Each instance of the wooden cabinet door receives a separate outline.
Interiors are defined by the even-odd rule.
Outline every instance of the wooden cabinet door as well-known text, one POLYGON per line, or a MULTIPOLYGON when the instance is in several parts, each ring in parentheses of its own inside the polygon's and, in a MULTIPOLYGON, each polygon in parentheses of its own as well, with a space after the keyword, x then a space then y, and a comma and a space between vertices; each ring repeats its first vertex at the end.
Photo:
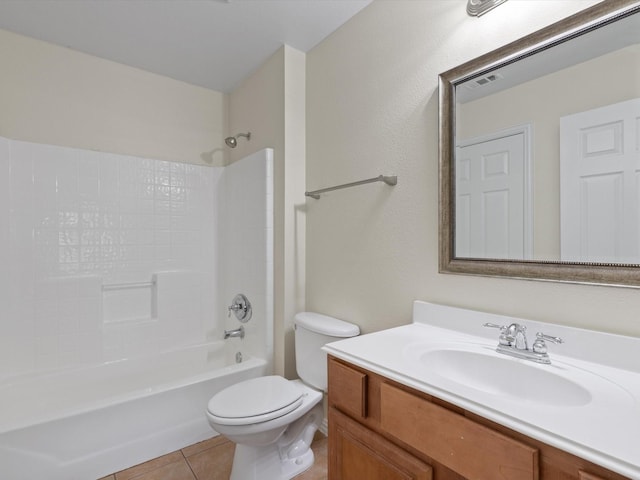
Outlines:
POLYGON ((329 480, 432 480, 432 471, 431 467, 388 441, 382 437, 337 411, 335 408, 331 408, 329 414, 329 480))

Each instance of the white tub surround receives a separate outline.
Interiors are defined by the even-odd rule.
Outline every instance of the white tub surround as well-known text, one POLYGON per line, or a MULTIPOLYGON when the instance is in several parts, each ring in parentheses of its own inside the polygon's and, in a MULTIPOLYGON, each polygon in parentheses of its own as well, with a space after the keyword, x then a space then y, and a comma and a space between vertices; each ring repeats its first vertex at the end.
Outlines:
POLYGON ((242 380, 271 373, 273 314, 273 151, 264 149, 225 167, 208 167, 18 141, 0 137, 0 220, 0 303, 5 309, 0 321, 0 476, 14 480, 39 478, 73 480, 97 478, 212 436, 204 414, 208 400, 221 389, 242 380), (245 325, 246 337, 222 341, 225 329, 239 326, 227 317, 227 308, 236 293, 245 293, 253 305, 253 319, 245 325))
POLYGON ((0 302, 5 310, 0 320, 0 376, 92 365, 159 352, 223 337, 228 304, 236 293, 245 293, 253 303, 255 317, 264 321, 250 323, 251 333, 246 339, 254 356, 271 358, 273 267, 273 151, 264 149, 225 167, 211 167, 19 141, 0 137, 0 242, 0 302))
POLYGON ((640 478, 640 444, 637 438, 640 427, 640 338, 622 336, 420 302, 415 302, 412 324, 329 344, 324 349, 330 354, 428 394, 433 395, 512 429, 634 479, 640 478), (533 343, 536 331, 562 338, 565 342, 559 345, 547 344, 552 364, 544 365, 496 353, 500 331, 482 326, 486 323, 505 325, 517 323, 528 327, 529 346, 533 343), (491 372, 483 372, 481 363, 463 363, 475 359, 495 369, 491 372))

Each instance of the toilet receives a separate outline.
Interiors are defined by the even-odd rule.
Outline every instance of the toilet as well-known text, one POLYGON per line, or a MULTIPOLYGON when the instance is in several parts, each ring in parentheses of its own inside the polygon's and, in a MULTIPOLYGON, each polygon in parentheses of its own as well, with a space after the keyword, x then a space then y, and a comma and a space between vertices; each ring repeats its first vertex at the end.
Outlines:
POLYGON ((327 388, 327 359, 322 347, 327 343, 360 334, 358 326, 321 314, 303 311, 295 316, 295 347, 296 367, 300 380, 289 380, 277 375, 260 377, 240 382, 221 391, 212 397, 207 406, 207 417, 213 429, 236 443, 236 447, 230 480, 287 480, 313 466, 314 454, 310 447, 315 433, 322 423, 324 412, 322 403, 323 393, 327 388))

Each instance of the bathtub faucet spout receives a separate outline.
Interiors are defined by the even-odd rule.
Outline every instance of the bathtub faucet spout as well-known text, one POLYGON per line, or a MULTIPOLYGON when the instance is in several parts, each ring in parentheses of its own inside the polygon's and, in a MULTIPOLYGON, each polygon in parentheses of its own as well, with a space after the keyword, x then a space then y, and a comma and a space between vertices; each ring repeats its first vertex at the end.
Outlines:
POLYGON ((237 329, 231 330, 225 330, 224 335, 224 339, 226 339, 234 337, 238 337, 242 339, 243 339, 245 335, 245 331, 243 326, 241 326, 237 329))

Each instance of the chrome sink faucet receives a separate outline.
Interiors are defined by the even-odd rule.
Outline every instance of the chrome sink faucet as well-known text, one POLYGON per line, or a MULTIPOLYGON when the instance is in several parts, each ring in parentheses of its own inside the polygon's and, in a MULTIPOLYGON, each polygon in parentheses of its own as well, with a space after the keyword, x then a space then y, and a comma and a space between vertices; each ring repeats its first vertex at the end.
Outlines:
POLYGON ((557 344, 563 343, 562 339, 558 337, 554 337, 540 332, 536 333, 536 339, 531 349, 529 349, 526 333, 526 326, 515 323, 505 326, 490 323, 486 323, 482 326, 490 328, 497 328, 500 330, 499 343, 496 351, 513 357, 531 360, 538 363, 547 364, 551 363, 547 350, 546 341, 550 341, 557 344))
POLYGON ((507 327, 506 336, 509 341, 513 347, 517 350, 528 350, 528 344, 526 334, 526 326, 521 325, 516 323, 513 323, 507 327))

